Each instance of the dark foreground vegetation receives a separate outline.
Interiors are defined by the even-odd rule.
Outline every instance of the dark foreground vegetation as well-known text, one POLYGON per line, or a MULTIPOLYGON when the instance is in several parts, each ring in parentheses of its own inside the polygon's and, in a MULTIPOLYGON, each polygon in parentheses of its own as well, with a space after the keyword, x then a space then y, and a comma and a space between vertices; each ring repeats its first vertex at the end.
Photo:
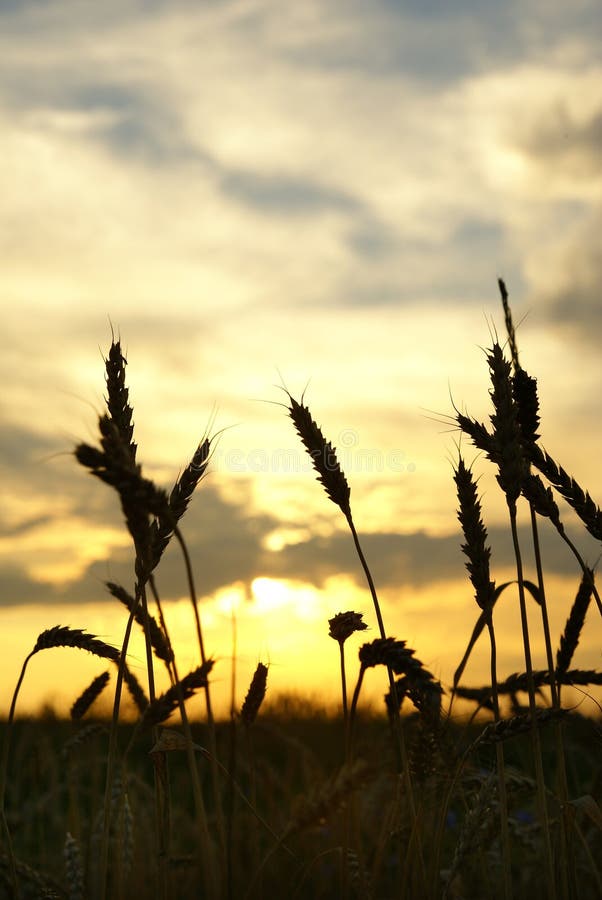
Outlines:
MULTIPOLYGON (((253 798, 253 810, 224 776, 221 792, 227 824, 228 865, 232 897, 281 898, 284 884, 287 896, 303 898, 341 898, 342 854, 351 813, 354 817, 353 847, 361 837, 365 884, 360 888, 360 860, 349 850, 349 896, 398 898, 411 825, 403 806, 387 720, 382 716, 361 717, 358 722, 357 758, 363 760, 356 777, 342 777, 340 766, 342 739, 340 716, 292 700, 263 708, 250 734, 241 723, 217 723, 217 751, 226 764, 236 757, 235 781, 246 798, 253 798)), ((23 897, 90 897, 86 879, 97 879, 109 721, 93 720, 79 724, 50 718, 17 721, 13 737, 14 771, 7 790, 8 819, 23 897)), ((483 743, 472 753, 447 802, 445 793, 458 758, 482 734, 484 724, 450 725, 436 755, 425 745, 418 715, 412 715, 404 725, 424 835, 432 829, 433 841, 425 844, 425 866, 431 867, 435 835, 440 827, 441 869, 451 884, 449 897, 498 897, 500 872, 494 744, 483 743), (426 778, 423 772, 428 759, 431 772, 426 778)), ((143 741, 137 741, 128 761, 127 784, 116 783, 111 808, 111 897, 155 898, 157 882, 154 795, 154 770, 158 761, 143 741)), ((593 798, 573 806, 574 827, 583 846, 574 848, 580 897, 598 897, 598 887, 587 848, 599 864, 600 832, 586 806, 602 799, 600 764, 601 724, 572 713, 563 722, 571 798, 593 798)), ((512 853, 512 876, 516 897, 547 898, 539 869, 541 835, 536 816, 529 734, 522 734, 505 743, 512 853)), ((168 782, 171 812, 167 895, 174 898, 202 898, 195 813, 183 749, 166 754, 160 765, 168 782)), ((209 829, 215 840, 218 831, 209 767, 203 758, 200 771, 209 829)), ((549 728, 541 731, 546 780, 553 785, 556 775, 553 733, 549 728)), ((200 746, 208 744, 207 726, 192 724, 192 740, 200 746)), ((129 744, 134 725, 119 725, 119 746, 129 744)), ((5 862, 1 896, 9 896, 8 870, 5 862)))

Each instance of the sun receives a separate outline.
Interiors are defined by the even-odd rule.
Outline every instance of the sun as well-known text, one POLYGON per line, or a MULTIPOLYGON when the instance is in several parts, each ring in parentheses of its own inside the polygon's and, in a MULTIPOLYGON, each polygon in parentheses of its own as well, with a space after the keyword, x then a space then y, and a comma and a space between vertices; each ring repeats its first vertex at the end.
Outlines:
POLYGON ((253 579, 251 586, 251 591, 258 612, 269 612, 280 608, 288 604, 291 600, 290 593, 286 585, 282 581, 264 576, 253 579))

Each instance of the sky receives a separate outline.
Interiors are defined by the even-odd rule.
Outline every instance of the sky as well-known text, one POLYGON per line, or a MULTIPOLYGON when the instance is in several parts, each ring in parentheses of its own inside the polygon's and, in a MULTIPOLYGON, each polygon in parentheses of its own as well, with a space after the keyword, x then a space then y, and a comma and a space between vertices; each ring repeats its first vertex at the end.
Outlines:
MULTIPOLYGON (((318 485, 285 410, 286 390, 305 401, 339 454, 351 488, 353 516, 378 588, 388 634, 407 641, 427 667, 448 686, 478 612, 464 568, 452 475, 460 438, 450 419, 455 406, 486 422, 490 413, 485 349, 505 332, 496 279, 503 276, 510 292, 522 364, 539 381, 543 446, 596 498, 602 496, 600 402, 602 392, 599 228, 602 220, 602 14, 595 0, 496 2, 310 2, 144 0, 5 0, 0 5, 0 231, 2 320, 0 621, 5 647, 0 664, 1 701, 6 708, 22 662, 40 631, 57 624, 84 628, 120 645, 126 618, 103 586, 110 579, 133 589, 132 552, 115 495, 77 466, 72 450, 81 441, 93 442, 104 393, 103 360, 114 332, 124 345, 140 460, 147 475, 169 489, 207 431, 217 434, 211 465, 182 526, 193 560, 217 703, 228 707, 235 629, 239 704, 257 661, 269 662, 269 691, 297 690, 328 701, 338 693, 338 647, 328 636, 328 618, 348 608, 363 612, 370 630, 348 641, 351 679, 360 642, 378 636, 371 600, 343 518, 318 485)), ((55 649, 34 659, 19 702, 23 713, 48 702, 63 710, 100 670, 97 659, 55 649)), ((181 559, 173 546, 157 574, 181 670, 199 664, 181 559)), ((464 438, 460 448, 479 480, 492 547, 492 575, 498 582, 515 577, 505 510, 488 463, 464 438)), ((580 573, 557 537, 543 531, 553 636, 562 632, 580 573)), ((523 670, 517 598, 508 592, 497 615, 501 675, 523 670)), ((574 664, 600 667, 600 621, 592 608, 574 664)), ((589 564, 595 565, 600 551, 565 507, 563 517, 589 564)), ((467 683, 478 684, 488 677, 488 651, 482 646, 466 671, 467 683)), ((537 664, 543 667, 536 609, 531 613, 537 664)), ((134 643, 130 663, 143 678, 143 650, 134 643)), ((381 697, 386 685, 374 674, 365 696, 381 697)))

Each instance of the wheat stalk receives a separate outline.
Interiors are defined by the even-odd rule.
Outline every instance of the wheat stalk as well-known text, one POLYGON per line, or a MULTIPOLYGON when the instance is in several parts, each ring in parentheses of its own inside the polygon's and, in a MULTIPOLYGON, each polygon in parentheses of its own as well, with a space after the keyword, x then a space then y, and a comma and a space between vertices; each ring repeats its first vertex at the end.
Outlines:
POLYGON ((107 734, 107 727, 103 724, 99 722, 93 722, 83 726, 73 735, 66 742, 62 748, 60 757, 64 760, 68 760, 73 753, 77 751, 89 741, 99 736, 107 734))
POLYGON ((66 879, 69 900, 84 900, 85 893, 84 884, 84 871, 79 844, 68 831, 67 833, 63 851, 65 867, 66 879))
POLYGON ((119 660, 119 650, 94 636, 80 629, 74 629, 68 626, 57 625, 42 632, 38 637, 35 645, 27 659, 42 650, 57 647, 72 647, 82 649, 102 658, 113 660, 119 660))
POLYGON ((588 570, 582 578, 567 620, 564 631, 560 639, 559 645, 556 656, 556 672, 560 679, 567 673, 573 656, 578 644, 593 591, 594 579, 594 574, 592 570, 588 570))
POLYGON ((556 463, 551 456, 537 445, 533 445, 530 449, 530 462, 545 476, 577 514, 591 535, 597 540, 602 540, 602 511, 587 491, 582 488, 576 480, 565 471, 563 467, 556 463))
MULTIPOLYGON (((459 505, 458 516, 465 539, 462 549, 467 558, 466 566, 475 592, 475 600, 483 612, 490 638, 490 662, 492 707, 495 721, 499 721, 500 715, 497 682, 497 646, 493 618, 493 609, 496 598, 496 587, 490 576, 490 550, 487 543, 488 538, 486 529, 481 516, 481 506, 477 491, 477 485, 471 473, 460 455, 454 475, 459 505)), ((510 900, 512 893, 510 870, 511 856, 508 826, 508 805, 505 781, 505 763, 502 745, 496 748, 496 759, 499 799, 499 815, 504 874, 503 878, 505 899, 510 900)))
POLYGON ((353 633, 367 629, 367 625, 363 620, 362 614, 351 611, 347 611, 337 614, 329 620, 329 636, 338 642, 339 646, 343 714, 345 759, 349 761, 350 747, 350 737, 345 658, 345 642, 353 633))
POLYGON ((159 562, 174 533, 175 527, 186 511, 195 489, 206 473, 209 464, 211 445, 211 438, 206 436, 199 444, 190 462, 176 481, 168 499, 168 510, 164 511, 151 525, 151 563, 154 568, 159 562))
POLYGON ((166 720, 178 707, 180 695, 182 700, 186 700, 193 696, 197 690, 205 687, 210 672, 213 667, 213 660, 209 659, 206 663, 200 666, 182 678, 179 683, 170 687, 162 694, 156 697, 146 708, 140 722, 141 730, 148 730, 166 720))
MULTIPOLYGON (((339 507, 345 516, 352 536, 358 557, 366 578, 372 599, 381 639, 386 640, 386 632, 379 601, 371 572, 362 549, 352 515, 350 503, 350 487, 338 461, 335 450, 331 444, 325 437, 305 404, 297 401, 286 391, 290 402, 288 412, 304 445, 312 460, 313 465, 329 499, 339 507)), ((394 699, 392 705, 395 723, 394 734, 398 770, 405 777, 412 820, 416 821, 416 809, 404 736, 399 720, 399 703, 394 699)), ((364 672, 362 667, 355 692, 350 713, 349 736, 349 755, 352 750, 353 717, 364 672)), ((418 833, 416 831, 418 863, 423 885, 426 881, 423 852, 418 833)), ((390 696, 395 698, 396 690, 393 670, 387 666, 390 696)))
POLYGON ((290 403, 288 411, 300 438, 312 460, 314 468, 328 496, 342 511, 346 517, 350 517, 350 488, 336 456, 336 450, 326 438, 312 416, 309 409, 302 401, 298 402, 287 392, 290 403))
POLYGON ((467 558, 466 565, 475 593, 475 599, 481 610, 490 611, 494 602, 495 584, 490 577, 490 559, 491 553, 488 543, 487 531, 482 519, 480 501, 478 497, 476 481, 460 455, 454 474, 459 504, 458 517, 466 541, 460 546, 467 558))
POLYGON ((241 720, 247 728, 251 726, 255 720, 265 697, 266 691, 268 668, 266 665, 260 662, 257 666, 253 676, 251 682, 240 711, 240 716, 241 720))
POLYGON ((349 801, 350 795, 361 786, 366 784, 374 774, 372 769, 367 762, 361 759, 357 759, 351 763, 345 763, 334 776, 313 790, 310 795, 300 798, 284 831, 281 840, 285 840, 294 834, 301 832, 318 822, 326 821, 349 801))
MULTIPOLYGON (((168 642, 164 633, 153 616, 148 614, 148 625, 151 644, 156 657, 168 664, 173 660, 173 652, 168 642)), ((106 586, 110 593, 117 599, 127 608, 129 612, 133 612, 134 619, 139 626, 144 630, 147 619, 144 615, 142 610, 133 597, 121 586, 113 582, 105 582, 106 586)))
POLYGON ((122 665, 122 677, 139 713, 143 714, 148 706, 149 700, 138 680, 126 663, 122 665))
POLYGON ((532 731, 534 724, 537 729, 555 720, 562 718, 567 714, 566 710, 549 708, 536 710, 534 722, 530 712, 488 724, 481 733, 470 749, 471 753, 478 745, 491 744, 510 739, 518 735, 532 731))
POLYGON ((79 629, 73 629, 67 626, 55 626, 40 633, 32 650, 25 659, 13 694, 10 707, 0 765, 0 815, 7 844, 12 882, 16 889, 16 862, 12 851, 12 847, 5 814, 5 798, 9 753, 16 705, 20 689, 25 676, 28 664, 32 657, 43 650, 58 647, 71 647, 83 649, 97 656, 114 660, 119 658, 119 651, 115 648, 94 636, 79 629))
POLYGON ((110 676, 107 670, 94 679, 73 703, 70 712, 71 720, 76 721, 81 720, 97 698, 102 692, 108 683, 110 676))

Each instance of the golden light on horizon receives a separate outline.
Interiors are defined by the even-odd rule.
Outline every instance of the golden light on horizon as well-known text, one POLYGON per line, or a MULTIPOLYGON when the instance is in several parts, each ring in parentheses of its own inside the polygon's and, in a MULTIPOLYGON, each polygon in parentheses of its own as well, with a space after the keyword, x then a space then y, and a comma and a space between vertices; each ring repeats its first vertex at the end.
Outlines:
MULTIPOLYGON (((299 693, 336 708, 340 701, 338 646, 328 635, 328 618, 349 608, 362 612, 370 628, 347 641, 346 652, 348 678, 351 686, 358 672, 357 651, 361 644, 378 636, 368 592, 342 576, 330 578, 319 591, 310 585, 259 576, 254 579, 250 593, 238 582, 201 601, 199 606, 207 654, 216 660, 210 681, 217 715, 226 717, 230 708, 232 652, 236 646, 236 708, 241 704, 258 661, 268 665, 268 699, 287 693, 299 693)), ((460 579, 437 590, 408 588, 380 593, 388 632, 414 649, 417 657, 448 688, 478 614, 468 583, 460 579)), ((13 636, 1 660, 0 701, 6 710, 22 663, 40 632, 58 623, 83 628, 120 648, 126 616, 119 604, 106 602, 61 606, 29 605, 0 609, 0 630, 13 636)), ((48 705, 65 715, 75 698, 107 664, 82 651, 54 649, 37 654, 24 683, 16 714, 31 715, 48 705)), ((516 636, 520 628, 516 590, 506 590, 495 613, 500 679, 525 668, 516 636)), ((182 675, 200 663, 190 599, 164 602, 164 611, 182 675)), ((576 587, 575 578, 548 578, 551 631, 555 648, 565 623, 576 587)), ((483 634, 474 650, 462 683, 477 686, 489 683, 489 654, 487 636, 483 634)), ((595 715, 600 699, 600 689, 566 688, 562 691, 565 703, 595 715)), ((599 649, 594 632, 586 628, 575 656, 578 668, 596 668, 599 649)), ((382 671, 368 672, 361 701, 380 709, 387 684, 382 671)), ((136 629, 129 647, 129 664, 143 685, 146 679, 144 640, 136 629)), ((546 668, 538 606, 530 602, 529 618, 533 636, 534 666, 546 668)), ((159 691, 169 686, 162 664, 155 665, 159 691)), ((113 688, 109 687, 101 707, 106 713, 113 688)), ((469 706, 456 703, 455 715, 467 714, 469 706)), ((196 716, 203 716, 201 700, 192 701, 196 716)), ((592 608, 589 614, 593 625, 597 612, 592 608)))

